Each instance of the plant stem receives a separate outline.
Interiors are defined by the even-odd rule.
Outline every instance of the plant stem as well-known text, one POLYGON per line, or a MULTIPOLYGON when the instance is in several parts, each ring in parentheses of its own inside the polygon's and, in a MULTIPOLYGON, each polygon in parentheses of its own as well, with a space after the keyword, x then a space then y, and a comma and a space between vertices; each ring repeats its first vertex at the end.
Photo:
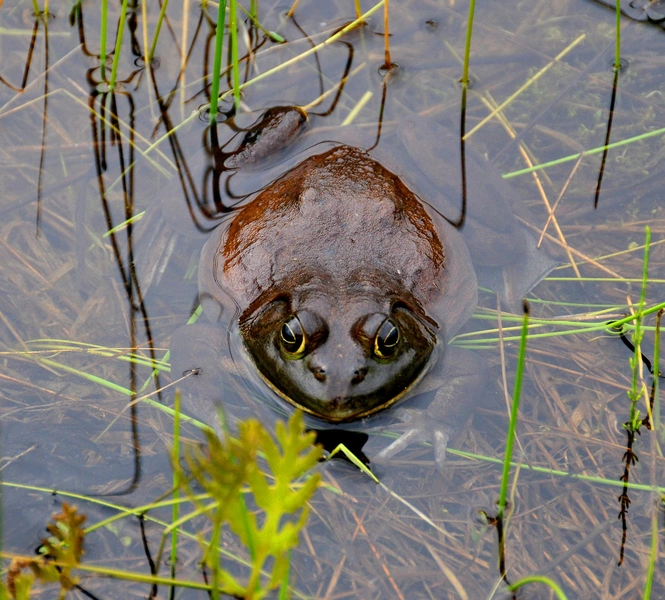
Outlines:
POLYGON ((232 66, 233 76, 233 85, 234 105, 236 112, 240 109, 240 77, 238 59, 238 38, 237 23, 236 0, 230 0, 229 5, 229 21, 231 40, 232 66))
POLYGON ((465 48, 463 67, 463 73, 461 82, 464 89, 468 88, 469 77, 468 79, 471 46, 473 23, 475 11, 475 0, 470 0, 467 22, 465 48))
POLYGON ((660 414, 659 391, 660 367, 659 363, 661 322, 664 311, 661 307, 657 314, 654 347, 653 367, 654 387, 653 410, 653 429, 657 434, 660 430, 660 414))
POLYGON ((106 59, 107 55, 106 51, 107 31, 108 7, 108 0, 102 0, 101 7, 100 41, 100 77, 101 81, 104 81, 106 77, 106 59))
MULTIPOLYGON (((180 423, 181 401, 181 395, 178 389, 175 394, 174 405, 175 416, 173 426, 173 448, 172 452, 173 472, 173 498, 174 502, 172 508, 172 523, 177 522, 179 517, 179 499, 180 475, 181 473, 179 465, 180 453, 180 423)), ((171 577, 175 579, 175 567, 177 560, 177 551, 178 529, 174 528, 171 535, 170 570, 171 577)))
POLYGON ((162 24, 168 4, 168 0, 164 0, 162 4, 155 31, 153 40, 150 49, 148 56, 148 65, 152 62, 155 52, 162 24))
MULTIPOLYGON (((241 90, 254 85, 266 78, 285 69, 328 46, 333 44, 347 33, 360 25, 384 5, 385 0, 380 0, 375 5, 364 13, 361 18, 353 21, 319 44, 284 62, 258 75, 241 85, 241 90)), ((231 89, 222 95, 222 100, 231 94, 231 89)), ((153 143, 153 147, 160 143, 162 138, 153 143)), ((187 122, 187 120, 178 125, 180 127, 187 122)), ((189 119, 196 118, 194 114, 189 119)))
POLYGON ((216 30, 215 50, 211 88, 209 117, 211 125, 215 122, 218 112, 219 87, 220 79, 221 63, 223 47, 223 42, 226 13, 226 0, 219 0, 216 30))
POLYGON ((651 513, 651 544, 648 568, 645 579, 645 585, 643 597, 643 600, 650 600, 653 582, 653 578, 658 551, 659 530, 658 517, 659 510, 657 505, 652 507, 651 513))
POLYGON ((112 71, 109 83, 109 90, 113 91, 116 82, 118 66, 121 53, 122 43, 124 35, 125 26, 128 4, 128 0, 123 0, 118 28, 116 35, 116 41, 114 53, 114 57, 112 67, 112 71))
POLYGON ((614 67, 615 71, 620 70, 621 66, 621 7, 620 9, 621 4, 620 0, 616 0, 615 13, 615 56, 614 67))
POLYGON ((520 345, 514 385, 513 400, 508 431, 505 451, 499 503, 498 519, 503 521, 506 503, 508 486, 512 457, 514 441, 521 395, 521 391, 525 358, 527 340, 529 316, 528 302, 524 301, 524 310, 520 345))
POLYGON ((387 72, 391 67, 391 59, 389 43, 389 0, 385 0, 384 9, 384 68, 387 72))
POLYGON ((645 228, 645 243, 643 265, 643 273, 639 304, 637 310, 635 321, 635 327, 633 335, 633 342, 635 351, 632 363, 631 400, 631 406, 630 419, 631 423, 635 420, 636 404, 641 394, 641 390, 638 390, 638 378, 640 374, 642 364, 640 347, 643 335, 642 328, 642 323, 648 277, 649 250, 650 248, 650 229, 647 225, 645 228))

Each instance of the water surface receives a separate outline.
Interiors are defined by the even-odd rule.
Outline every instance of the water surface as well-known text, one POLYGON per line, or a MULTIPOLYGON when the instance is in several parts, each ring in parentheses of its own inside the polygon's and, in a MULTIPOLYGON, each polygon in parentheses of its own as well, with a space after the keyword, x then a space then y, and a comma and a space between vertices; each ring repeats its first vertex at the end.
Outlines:
MULTIPOLYGON (((459 126, 461 65, 468 5, 424 2, 391 5, 391 52, 397 67, 386 76, 380 11, 363 27, 297 64, 244 90, 243 112, 283 104, 307 105, 339 83, 349 62, 348 78, 330 115, 312 114, 310 130, 279 164, 264 172, 218 174, 206 122, 191 116, 208 98, 202 75, 211 69, 215 10, 170 5, 157 49, 159 65, 150 73, 143 68, 142 9, 129 13, 138 26, 123 48, 113 97, 99 81, 99 11, 86 2, 72 24, 64 7, 53 6, 54 18, 35 20, 28 2, 2 6, 0 13, 0 236, 1 270, 3 550, 32 554, 48 519, 70 492, 86 495, 75 502, 93 524, 118 511, 95 500, 129 507, 146 504, 170 489, 171 417, 143 402, 137 406, 137 431, 133 433, 127 395, 151 393, 174 378, 165 371, 151 381, 151 367, 126 362, 129 353, 162 359, 174 331, 188 320, 197 304, 196 267, 201 244, 218 221, 209 214, 219 189, 229 188, 239 201, 303 158, 316 142, 351 138, 366 149, 374 143, 381 113, 384 139, 413 114, 459 126), (142 265, 153 260, 137 237, 142 228, 175 244, 165 262, 163 275, 149 284, 142 265), (165 226, 131 225, 108 237, 107 231, 157 203, 177 208, 165 226), (364 100, 348 132, 340 126, 364 100), (81 373, 93 375, 111 384, 88 380, 81 373)), ((516 459, 524 466, 513 474, 512 513, 507 530, 506 564, 511 582, 529 574, 545 574, 558 582, 570 598, 641 598, 659 493, 630 490, 624 562, 618 567, 623 527, 618 499, 622 488, 572 477, 582 475, 617 483, 623 473, 631 378, 628 348, 603 330, 529 339, 516 459)), ((479 509, 494 513, 501 472, 494 462, 451 455, 445 473, 437 472, 430 448, 414 446, 390 461, 372 465, 393 496, 344 463, 323 466, 324 479, 340 493, 323 490, 314 498, 307 534, 293 557, 293 588, 306 597, 427 598, 490 597, 500 586, 495 531, 479 523, 479 509)), ((526 2, 480 6, 475 22, 466 126, 468 132, 548 64, 549 70, 513 100, 469 138, 468 146, 488 157, 504 174, 603 146, 613 85, 613 13, 601 6, 578 0, 566 3, 526 2)), ((544 325, 533 333, 558 332, 621 317, 639 302, 645 225, 652 227, 647 306, 664 301, 663 135, 659 134, 608 151, 597 209, 594 205, 602 152, 583 157, 546 228, 564 263, 530 294, 533 315, 569 323, 544 325)), ((662 73, 665 37, 661 28, 625 19, 622 23, 622 52, 629 65, 619 76, 610 142, 626 140, 664 128, 662 73)), ((454 343, 477 347, 490 366, 485 400, 451 447, 494 459, 503 457, 507 422, 494 294, 481 293, 481 305, 464 332, 492 331, 458 338, 454 343)), ((352 5, 340 2, 301 2, 294 22, 284 20, 284 6, 260 5, 263 26, 278 31, 291 43, 281 46, 266 41, 257 52, 250 75, 260 74, 311 47, 301 29, 317 44, 354 17, 352 5)), ((150 572, 136 519, 127 518, 88 536, 85 562, 150 572)), ((509 178, 530 213, 535 237, 549 218, 543 197, 553 206, 576 164, 575 158, 538 172, 509 178)), ((663 465, 654 433, 643 428, 633 447, 640 460, 630 471, 630 482, 662 486, 663 465)), ((150 593, 146 586, 83 578, 82 586, 101 598, 150 593)), ((503 313, 503 358, 509 395, 515 369, 517 319, 503 313)), ((198 579, 198 543, 183 539, 178 576, 198 579)), ((654 314, 647 317, 643 353, 652 358, 654 314)), ((147 536, 154 555, 163 527, 148 521, 147 536)), ((656 563, 654 598, 664 594, 661 562, 656 563)), ((151 40, 159 10, 148 6, 148 36, 151 40)), ((334 91, 310 112, 326 113, 335 97, 334 91)), ((171 407, 173 387, 151 397, 171 407)), ((370 458, 386 441, 374 437, 365 449, 370 458)), ((523 597, 550 597, 543 587, 530 587, 523 597)), ((115 32, 119 8, 112 6, 109 32, 115 32)), ((220 124, 218 135, 232 137, 231 129, 220 124)), ((189 427, 186 436, 201 439, 196 427, 189 427)), ((255 117, 240 115, 243 127, 255 117)))

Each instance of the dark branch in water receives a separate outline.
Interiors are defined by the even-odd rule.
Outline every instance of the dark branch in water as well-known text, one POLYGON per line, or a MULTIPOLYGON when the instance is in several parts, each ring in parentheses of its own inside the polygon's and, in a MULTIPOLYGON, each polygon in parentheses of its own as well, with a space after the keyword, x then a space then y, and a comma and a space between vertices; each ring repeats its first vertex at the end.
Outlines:
POLYGON ((594 202, 594 208, 597 210, 600 193, 601 185, 604 173, 608 151, 609 140, 610 140, 617 91, 618 77, 620 69, 619 66, 615 66, 614 71, 614 76, 611 99, 608 118, 605 140, 604 144, 605 148, 603 152, 597 183, 594 202))

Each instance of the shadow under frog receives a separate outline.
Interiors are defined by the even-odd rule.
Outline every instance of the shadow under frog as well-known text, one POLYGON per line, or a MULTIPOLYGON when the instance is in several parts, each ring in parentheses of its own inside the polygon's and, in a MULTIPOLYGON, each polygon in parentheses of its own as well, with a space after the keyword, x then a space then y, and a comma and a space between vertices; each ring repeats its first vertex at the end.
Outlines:
POLYGON ((455 159, 453 137, 406 126, 399 135, 411 149, 415 162, 399 167, 409 172, 409 186, 387 166, 390 158, 377 151, 380 162, 359 148, 342 144, 305 159, 268 186, 211 234, 203 249, 198 269, 200 299, 210 325, 185 326, 175 333, 171 342, 173 371, 176 375, 195 368, 197 374, 182 383, 184 407, 206 422, 216 424, 216 405, 225 402, 225 385, 235 370, 264 397, 267 391, 309 414, 311 427, 350 422, 363 429, 377 424, 365 419, 408 397, 430 392, 431 402, 419 410, 409 410, 408 403, 400 404, 403 436, 378 455, 388 457, 414 441, 426 439, 434 442, 436 463, 443 465, 448 438, 463 423, 476 402, 482 364, 475 354, 445 346, 472 314, 477 304, 477 271, 511 309, 555 264, 548 256, 536 253, 534 239, 515 221, 507 201, 512 191, 486 161, 473 157, 484 176, 469 181, 470 213, 464 236, 442 216, 458 214, 459 178, 447 164, 455 159), (431 148, 444 149, 453 156, 440 155, 443 167, 430 179, 418 172, 419 152, 431 152, 431 148), (419 180, 418 195, 410 188, 414 177, 419 180))

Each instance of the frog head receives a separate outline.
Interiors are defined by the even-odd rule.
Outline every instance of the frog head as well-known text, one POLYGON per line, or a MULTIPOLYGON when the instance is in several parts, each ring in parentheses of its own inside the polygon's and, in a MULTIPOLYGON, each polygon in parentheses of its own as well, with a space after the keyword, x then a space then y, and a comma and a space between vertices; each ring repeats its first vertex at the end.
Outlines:
POLYGON ((366 280, 335 285, 330 282, 312 282, 304 286, 287 288, 282 292, 273 290, 250 305, 240 319, 240 330, 245 344, 262 377, 277 394, 303 411, 329 422, 339 423, 358 419, 388 407, 401 398, 423 375, 429 362, 433 359, 437 345, 436 324, 425 315, 415 300, 406 293, 400 296, 389 290, 380 290, 366 280))

